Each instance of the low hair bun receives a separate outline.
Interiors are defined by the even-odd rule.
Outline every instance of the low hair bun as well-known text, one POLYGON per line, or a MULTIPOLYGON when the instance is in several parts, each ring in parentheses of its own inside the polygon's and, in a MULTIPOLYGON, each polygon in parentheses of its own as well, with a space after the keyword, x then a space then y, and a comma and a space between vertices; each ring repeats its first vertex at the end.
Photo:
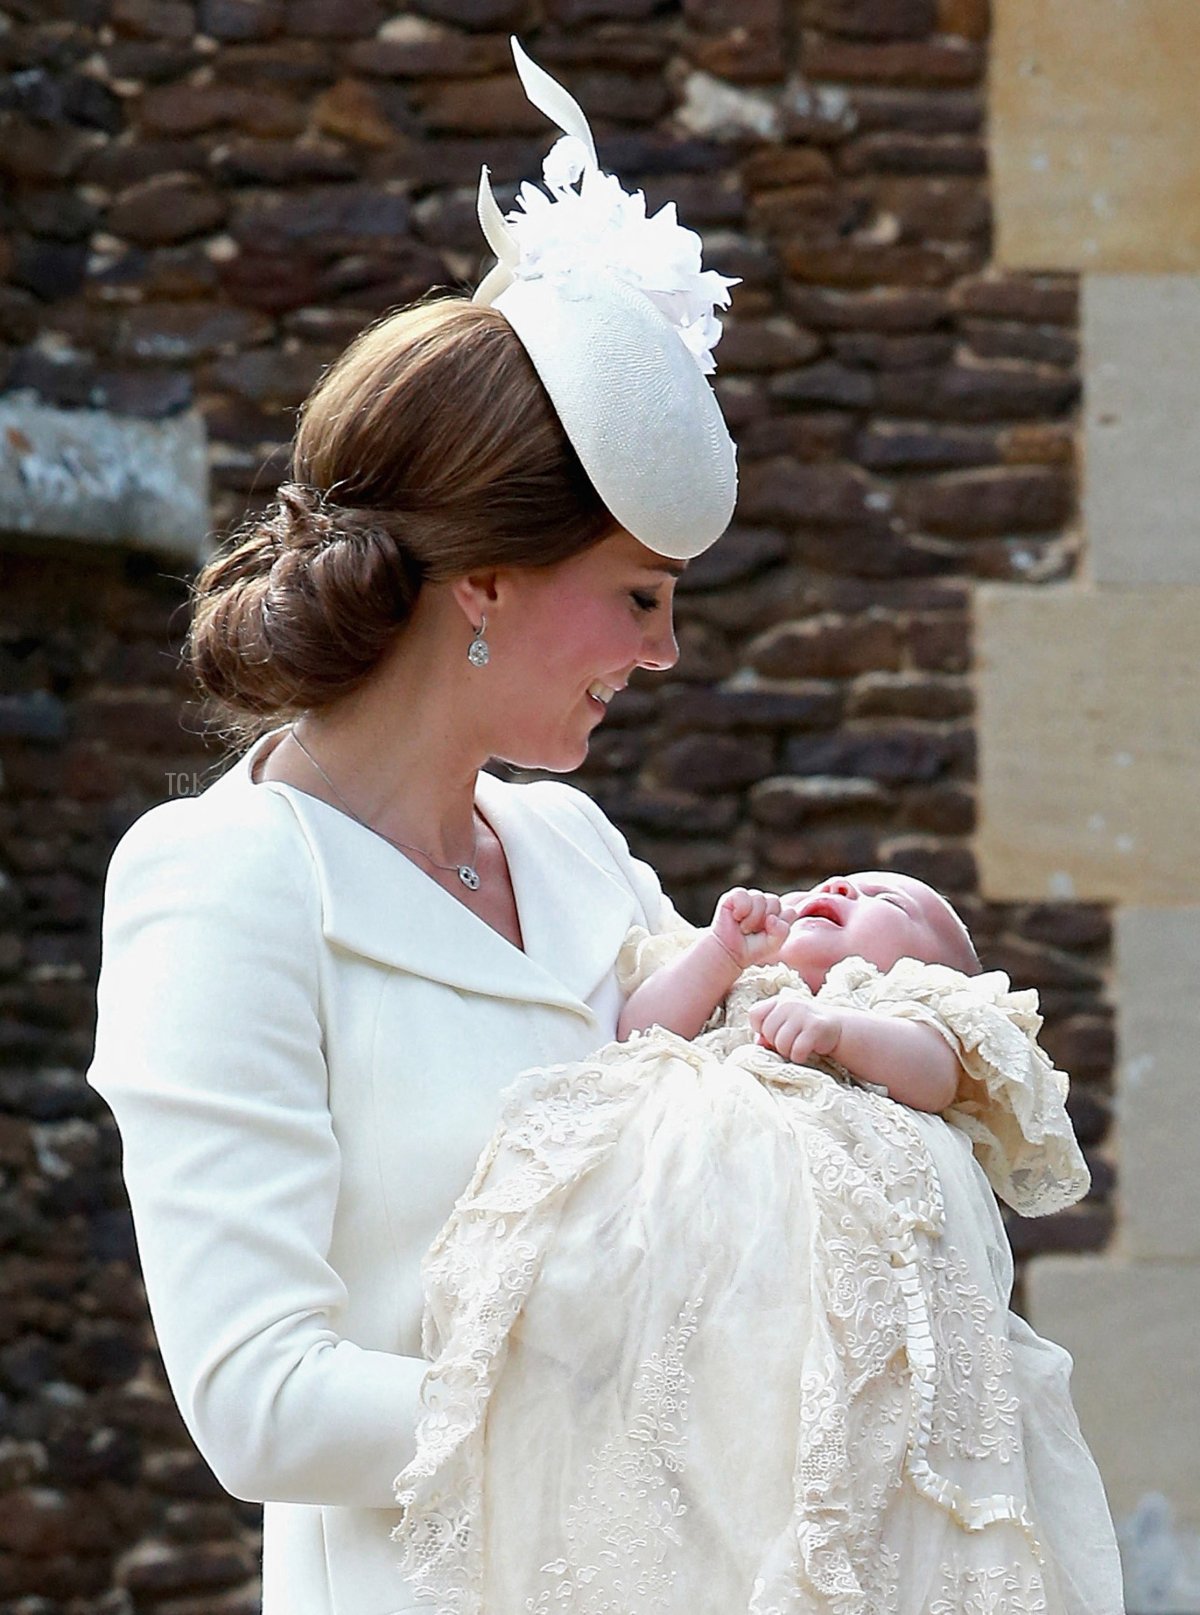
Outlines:
POLYGON ((404 522, 396 513, 342 508, 302 483, 284 483, 269 510, 234 537, 232 550, 209 561, 197 580, 204 607, 193 617, 186 652, 199 680, 231 718, 235 729, 252 735, 267 726, 260 720, 287 721, 347 693, 371 670, 409 616, 420 589, 422 568, 398 533, 404 522))

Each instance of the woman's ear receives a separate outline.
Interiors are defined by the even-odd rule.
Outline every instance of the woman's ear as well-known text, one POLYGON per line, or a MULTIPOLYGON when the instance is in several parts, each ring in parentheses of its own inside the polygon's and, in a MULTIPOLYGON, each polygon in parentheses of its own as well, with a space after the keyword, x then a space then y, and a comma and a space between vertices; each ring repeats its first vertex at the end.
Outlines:
POLYGON ((497 598, 496 581, 496 571, 474 572, 453 580, 449 585, 450 592, 473 629, 477 629, 484 617, 492 608, 497 598))

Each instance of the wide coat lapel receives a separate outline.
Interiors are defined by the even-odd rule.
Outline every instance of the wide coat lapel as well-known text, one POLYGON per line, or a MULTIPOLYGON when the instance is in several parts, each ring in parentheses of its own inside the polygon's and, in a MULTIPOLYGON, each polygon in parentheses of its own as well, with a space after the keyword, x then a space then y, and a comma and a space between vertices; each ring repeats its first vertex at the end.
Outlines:
POLYGON ((612 967, 628 926, 641 917, 632 892, 611 864, 606 865, 602 846, 583 815, 534 806, 535 791, 481 773, 476 800, 505 846, 526 950, 515 948, 381 837, 314 795, 275 780, 252 784, 248 753, 220 784, 279 793, 291 806, 311 853, 320 892, 323 934, 328 942, 399 970, 465 991, 554 1005, 594 1019, 587 1000, 612 967))

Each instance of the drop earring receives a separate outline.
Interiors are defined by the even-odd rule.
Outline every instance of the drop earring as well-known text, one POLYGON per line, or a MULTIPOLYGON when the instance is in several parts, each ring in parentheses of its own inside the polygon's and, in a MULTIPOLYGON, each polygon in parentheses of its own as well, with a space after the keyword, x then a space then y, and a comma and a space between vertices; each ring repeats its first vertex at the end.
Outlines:
POLYGON ((490 650, 485 637, 486 621, 486 614, 481 614, 481 622, 468 648, 467 655, 468 659, 473 666, 478 667, 486 666, 490 659, 490 650))

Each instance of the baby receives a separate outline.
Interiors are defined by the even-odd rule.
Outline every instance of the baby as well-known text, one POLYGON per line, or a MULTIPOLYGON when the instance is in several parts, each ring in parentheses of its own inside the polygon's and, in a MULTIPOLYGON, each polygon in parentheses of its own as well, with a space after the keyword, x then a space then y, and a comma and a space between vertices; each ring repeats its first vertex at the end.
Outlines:
POLYGON ((654 932, 633 926, 619 954, 620 1034, 584 1061, 528 1070, 504 1094, 494 1135, 424 1263, 426 1379, 414 1458, 396 1479, 401 1569, 419 1594, 463 1615, 493 1612, 756 1615, 801 1609, 891 1615, 994 1609, 1120 1615, 1121 1568, 1102 1482, 1079 1429, 1069 1394, 1070 1358, 1010 1310, 1013 1261, 995 1196, 1027 1216, 1060 1210, 1085 1194, 1089 1175, 1065 1109, 1067 1081, 1038 1046, 1036 993, 1013 991, 1002 972, 983 973, 959 916, 930 887, 905 875, 864 871, 779 897, 741 888, 726 893, 703 930, 669 914, 654 932))
MULTIPOLYGON (((639 985, 626 1002, 617 1030, 621 1039, 657 1023, 689 1039, 699 1033, 746 967, 779 963, 792 968, 816 995, 832 965, 856 956, 886 972, 902 957, 948 965, 969 976, 979 973, 979 962, 964 924, 948 903, 927 884, 903 874, 869 871, 831 877, 809 892, 775 896, 740 887, 727 892, 718 902, 711 925, 685 950, 639 985)), ((860 1081, 884 1086, 891 1097, 917 1110, 940 1111, 954 1100, 963 1070, 951 1044, 929 1024, 784 993, 760 1001, 749 1013, 759 1043, 798 1065, 818 1055, 835 1060, 860 1081)))

